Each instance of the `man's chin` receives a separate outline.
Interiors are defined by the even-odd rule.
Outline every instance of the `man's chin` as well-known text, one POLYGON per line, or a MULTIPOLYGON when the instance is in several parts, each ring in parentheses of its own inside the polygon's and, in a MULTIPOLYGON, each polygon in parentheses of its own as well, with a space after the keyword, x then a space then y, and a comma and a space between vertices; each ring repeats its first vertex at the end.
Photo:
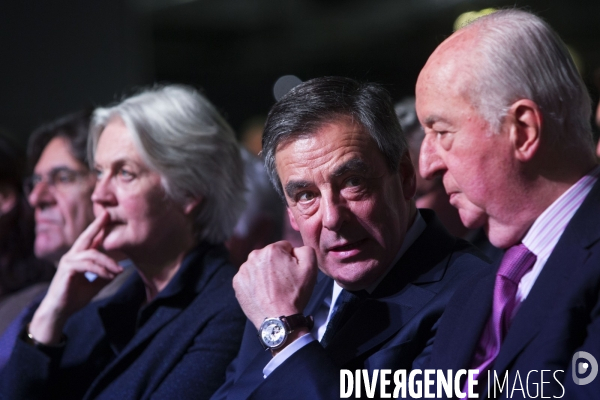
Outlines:
POLYGON ((486 224, 487 217, 483 211, 477 210, 459 209, 460 218, 464 226, 470 229, 477 229, 482 227, 486 224))
POLYGON ((57 246, 37 245, 34 248, 34 253, 37 258, 51 262, 57 264, 65 253, 69 250, 69 246, 57 246))
POLYGON ((371 264, 377 262, 371 259, 370 262, 359 262, 347 264, 337 265, 333 271, 322 271, 327 275, 331 277, 343 288, 347 290, 353 291, 365 289, 373 285, 377 280, 381 273, 375 270, 377 268, 371 264))

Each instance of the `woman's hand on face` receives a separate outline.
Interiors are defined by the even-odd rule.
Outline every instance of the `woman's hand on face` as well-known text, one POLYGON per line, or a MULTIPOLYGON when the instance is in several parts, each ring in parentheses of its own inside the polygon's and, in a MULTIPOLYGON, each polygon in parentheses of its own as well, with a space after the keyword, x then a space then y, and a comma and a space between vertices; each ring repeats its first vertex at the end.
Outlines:
POLYGON ((62 336, 62 329, 68 318, 74 313, 89 303, 93 297, 117 275, 124 270, 113 259, 96 249, 102 244, 105 234, 104 230, 110 219, 108 212, 102 212, 79 237, 68 252, 61 258, 47 294, 36 312, 30 325, 30 332, 36 341, 46 344, 58 344, 62 336), (86 271, 96 274, 98 278, 91 282, 85 276, 86 271))

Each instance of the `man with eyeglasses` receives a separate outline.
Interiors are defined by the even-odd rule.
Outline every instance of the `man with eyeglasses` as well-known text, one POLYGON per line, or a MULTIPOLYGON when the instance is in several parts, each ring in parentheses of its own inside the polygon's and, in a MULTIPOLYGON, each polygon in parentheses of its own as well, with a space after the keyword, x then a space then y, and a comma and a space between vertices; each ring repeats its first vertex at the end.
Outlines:
MULTIPOLYGON (((57 265, 63 255, 67 252, 78 237, 94 219, 91 197, 96 181, 95 176, 88 166, 86 158, 88 130, 90 122, 91 110, 68 115, 40 127, 32 133, 28 146, 28 161, 33 173, 24 181, 24 190, 34 211, 35 221, 35 235, 34 250, 36 257, 49 261, 57 265)), ((7 306, 12 308, 13 321, 0 338, 0 370, 9 358, 16 337, 23 325, 29 321, 45 294, 48 283, 36 285, 16 295, 7 302, 7 306)), ((132 270, 128 268, 125 272, 107 286, 97 295, 96 299, 107 297, 116 291, 132 270)), ((89 275, 88 279, 93 280, 95 277, 89 275)))
POLYGON ((90 112, 80 112, 65 117, 37 129, 31 136, 28 149, 28 158, 34 172, 25 182, 24 188, 31 205, 35 209, 36 235, 34 250, 37 257, 48 260, 56 264, 69 249, 76 239, 94 218, 92 207, 91 196, 95 183, 95 178, 88 168, 86 161, 87 140, 90 112))

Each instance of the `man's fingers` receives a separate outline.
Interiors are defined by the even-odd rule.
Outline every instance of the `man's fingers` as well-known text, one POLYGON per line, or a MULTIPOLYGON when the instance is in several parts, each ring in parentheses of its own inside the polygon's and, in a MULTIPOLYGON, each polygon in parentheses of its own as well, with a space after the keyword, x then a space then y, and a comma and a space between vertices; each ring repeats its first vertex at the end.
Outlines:
POLYGON ((279 241, 275 243, 274 244, 280 247, 285 251, 288 253, 292 254, 294 249, 291 243, 287 241, 279 241))
POLYGON ((108 223, 109 219, 108 212, 104 211, 82 232, 82 233, 73 244, 71 251, 78 251, 85 250, 91 248, 93 243, 94 239, 102 229, 108 223))
POLYGON ((317 262, 316 259, 316 255, 314 249, 308 246, 302 246, 304 247, 293 248, 292 254, 298 261, 299 265, 312 265, 316 266, 317 262))

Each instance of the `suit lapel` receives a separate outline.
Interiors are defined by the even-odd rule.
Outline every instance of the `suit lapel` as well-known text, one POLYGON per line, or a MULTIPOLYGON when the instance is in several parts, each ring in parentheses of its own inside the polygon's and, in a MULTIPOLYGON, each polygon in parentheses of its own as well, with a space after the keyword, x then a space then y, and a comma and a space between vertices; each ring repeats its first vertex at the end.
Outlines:
POLYGON ((408 285, 402 293, 396 296, 381 299, 367 298, 350 319, 335 336, 326 350, 331 356, 336 364, 342 366, 351 360, 365 353, 381 344, 394 335, 433 297, 434 293, 422 289, 413 285, 408 285))
POLYGON ((560 295, 566 288, 569 280, 585 263, 590 256, 589 247, 600 239, 600 215, 597 210, 600 203, 600 180, 599 180, 569 223, 535 283, 528 296, 522 304, 514 319, 500 352, 496 360, 494 368, 498 370, 505 370, 524 347, 540 332, 545 321, 553 308, 553 304, 560 299, 560 295))

